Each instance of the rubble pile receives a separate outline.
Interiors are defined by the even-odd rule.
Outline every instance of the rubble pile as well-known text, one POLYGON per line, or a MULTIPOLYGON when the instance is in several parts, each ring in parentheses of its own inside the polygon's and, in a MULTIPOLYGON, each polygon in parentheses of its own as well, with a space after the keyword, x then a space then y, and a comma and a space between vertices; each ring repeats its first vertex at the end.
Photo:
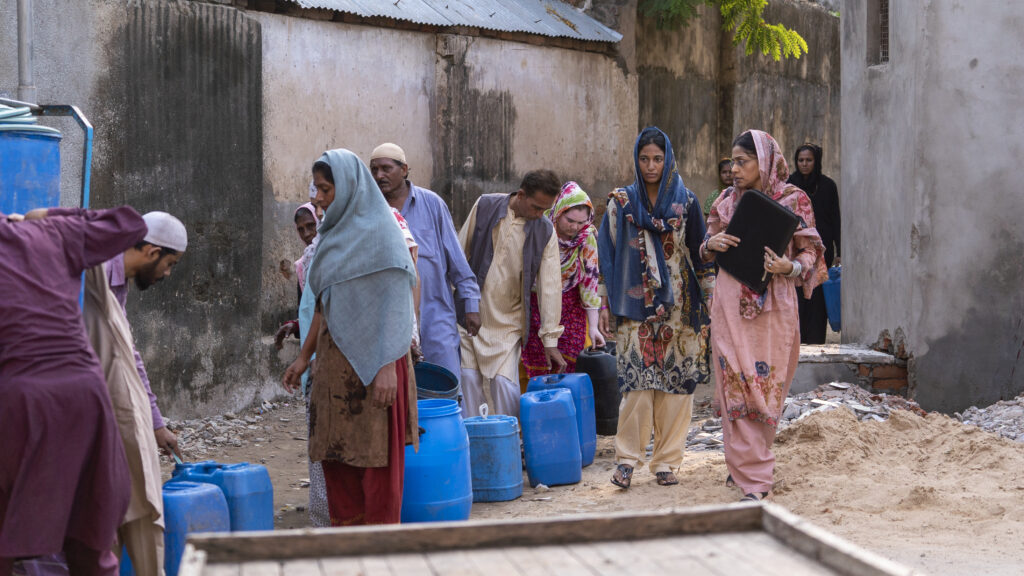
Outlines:
POLYGON ((915 402, 898 395, 874 394, 854 384, 834 382, 822 385, 809 392, 793 395, 787 398, 780 423, 780 430, 812 413, 834 409, 843 406, 852 411, 860 421, 870 420, 885 421, 892 410, 905 410, 923 416, 927 413, 915 402))
POLYGON ((1024 442, 1024 394, 1010 400, 1002 400, 986 408, 971 407, 960 413, 954 413, 955 417, 964 424, 976 426, 984 430, 1018 442, 1024 442))
POLYGON ((239 447, 253 443, 258 444, 269 441, 275 430, 272 422, 288 422, 290 418, 278 417, 271 413, 282 407, 288 407, 288 403, 264 401, 241 414, 229 413, 206 418, 183 420, 165 420, 167 427, 177 435, 179 446, 186 460, 200 460, 211 451, 228 446, 239 447))
MULTIPOLYGON (((836 382, 822 385, 812 391, 787 397, 779 426, 781 430, 813 413, 844 407, 851 411, 861 421, 870 420, 885 421, 892 410, 905 410, 923 416, 927 413, 916 403, 903 397, 884 394, 874 394, 854 384, 836 382)), ((690 428, 687 438, 687 451, 722 451, 724 445, 720 418, 709 417, 698 426, 690 428)), ((1019 431, 1024 433, 1024 416, 1018 420, 1019 431)), ((1024 401, 1018 407, 1024 415, 1024 401)))

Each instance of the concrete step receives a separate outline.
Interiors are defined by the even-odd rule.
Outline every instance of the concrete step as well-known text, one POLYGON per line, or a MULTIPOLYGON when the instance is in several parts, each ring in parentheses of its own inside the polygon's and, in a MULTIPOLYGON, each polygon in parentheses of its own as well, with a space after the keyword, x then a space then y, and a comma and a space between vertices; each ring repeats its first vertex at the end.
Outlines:
POLYGON ((833 382, 853 383, 873 392, 906 395, 908 391, 907 366, 906 361, 889 354, 858 345, 840 344, 828 344, 824 345, 801 345, 800 358, 791 388, 791 395, 810 391, 822 384, 833 382))

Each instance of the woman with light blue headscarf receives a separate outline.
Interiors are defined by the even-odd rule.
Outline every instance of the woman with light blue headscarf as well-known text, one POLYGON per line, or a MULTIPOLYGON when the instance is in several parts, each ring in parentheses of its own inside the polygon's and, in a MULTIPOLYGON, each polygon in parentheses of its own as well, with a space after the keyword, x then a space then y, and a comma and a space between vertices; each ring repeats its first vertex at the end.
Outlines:
POLYGON ((309 457, 322 464, 332 525, 396 523, 400 520, 405 444, 418 441, 415 387, 409 355, 413 322, 413 289, 416 283, 415 266, 404 236, 365 164, 349 150, 339 149, 326 152, 312 167, 318 203, 325 213, 319 228, 320 241, 307 273, 307 291, 316 298, 316 311, 299 357, 287 370, 282 381, 287 391, 295 391, 314 351, 317 359, 313 367, 310 398, 309 457))
POLYGON ((713 287, 713 268, 701 260, 699 250, 705 234, 705 225, 698 200, 684 185, 676 169, 670 139, 660 130, 651 126, 642 131, 634 147, 635 183, 611 192, 598 237, 599 266, 604 297, 599 324, 606 337, 617 341, 618 384, 624 395, 615 442, 617 467, 611 482, 622 488, 629 488, 634 467, 644 458, 645 448, 654 430, 653 454, 648 465, 661 486, 679 484, 674 472, 680 465, 692 412, 692 395, 697 384, 709 382, 709 317, 704 293, 713 287), (610 333, 610 314, 617 318, 617 331, 610 333))

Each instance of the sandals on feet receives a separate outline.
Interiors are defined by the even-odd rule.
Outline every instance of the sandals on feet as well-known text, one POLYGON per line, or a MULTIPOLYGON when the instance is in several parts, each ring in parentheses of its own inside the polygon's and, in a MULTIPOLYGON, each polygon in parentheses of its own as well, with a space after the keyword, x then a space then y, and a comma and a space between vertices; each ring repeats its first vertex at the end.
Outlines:
POLYGON ((625 464, 619 464, 616 469, 616 470, 611 479, 611 483, 621 488, 626 489, 630 488, 632 473, 633 475, 633 467, 625 464))
POLYGON ((768 492, 756 492, 746 494, 738 501, 743 502, 758 502, 764 500, 768 496, 768 492))
POLYGON ((658 472, 655 474, 657 479, 657 484, 661 486, 670 486, 679 484, 678 480, 671 471, 665 471, 661 472, 658 472))
POLYGON ((728 488, 733 488, 737 485, 736 484, 730 473, 725 481, 725 486, 728 488))

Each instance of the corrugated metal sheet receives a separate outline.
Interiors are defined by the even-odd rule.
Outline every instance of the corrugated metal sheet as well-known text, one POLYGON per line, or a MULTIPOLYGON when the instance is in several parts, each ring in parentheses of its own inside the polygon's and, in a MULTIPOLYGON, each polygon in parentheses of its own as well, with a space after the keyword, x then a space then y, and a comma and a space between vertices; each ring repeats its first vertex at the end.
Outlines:
POLYGON ((421 24, 441 26, 465 26, 498 31, 517 32, 600 42, 619 42, 622 35, 560 0, 289 0, 301 7, 323 9, 353 14, 364 17, 384 17, 421 24))

